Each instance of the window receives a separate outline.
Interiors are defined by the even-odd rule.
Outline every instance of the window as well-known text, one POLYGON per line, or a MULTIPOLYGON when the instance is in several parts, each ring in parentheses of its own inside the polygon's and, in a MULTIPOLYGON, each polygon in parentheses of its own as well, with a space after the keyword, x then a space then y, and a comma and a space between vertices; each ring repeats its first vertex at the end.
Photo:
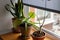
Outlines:
POLYGON ((45 15, 45 18, 49 18, 52 17, 50 16, 51 14, 50 12, 39 9, 35 9, 35 14, 38 15, 39 19, 42 20, 44 18, 44 15, 45 15), (45 13, 45 14, 44 14, 45 13))
POLYGON ((35 13, 35 20, 33 21, 38 22, 40 22, 38 20, 42 21, 41 22, 41 24, 44 18, 44 15, 46 20, 45 23, 46 24, 48 24, 49 23, 53 21, 49 21, 53 19, 52 15, 51 17, 52 13, 51 12, 40 9, 35 8, 31 7, 29 7, 29 13, 30 11, 35 13), (37 17, 38 15, 38 19, 37 17), (48 22, 48 23, 47 23, 47 22, 48 22))
MULTIPOLYGON (((41 24, 44 18, 44 14, 45 16, 45 20, 43 30, 48 33, 52 35, 53 35, 53 36, 58 38, 60 35, 60 14, 48 11, 47 11, 40 9, 39 9, 32 7, 27 6, 26 11, 28 8, 28 12, 34 12, 35 14, 35 18, 33 18, 35 22, 38 22, 38 20, 41 20, 41 24), (38 19, 37 17, 38 14, 38 19), (45 26, 46 24, 46 28, 45 26)), ((28 14, 28 13, 27 12, 27 14, 28 14)))

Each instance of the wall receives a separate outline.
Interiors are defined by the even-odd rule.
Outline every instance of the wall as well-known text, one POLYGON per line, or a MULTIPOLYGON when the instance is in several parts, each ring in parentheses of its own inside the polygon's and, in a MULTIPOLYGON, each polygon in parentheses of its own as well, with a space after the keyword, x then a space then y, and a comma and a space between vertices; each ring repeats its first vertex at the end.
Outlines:
POLYGON ((7 11, 6 11, 4 6, 7 4, 11 3, 10 2, 9 0, 0 0, 0 34, 3 34, 11 31, 12 25, 12 21, 11 23, 12 19, 11 21, 12 15, 7 11))
MULTIPOLYGON (((14 27, 12 26, 12 20, 11 20, 13 16, 8 11, 7 12, 4 6, 7 4, 10 4, 10 0, 0 0, 0 34, 5 34, 5 33, 11 32, 11 28, 14 27)), ((24 12, 25 15, 27 16, 26 14, 28 13, 28 11, 29 10, 27 6, 26 7, 24 7, 24 9, 25 11, 24 12), (26 10, 25 9, 26 9, 26 10)), ((17 0, 12 0, 14 3, 17 2, 17 0)))

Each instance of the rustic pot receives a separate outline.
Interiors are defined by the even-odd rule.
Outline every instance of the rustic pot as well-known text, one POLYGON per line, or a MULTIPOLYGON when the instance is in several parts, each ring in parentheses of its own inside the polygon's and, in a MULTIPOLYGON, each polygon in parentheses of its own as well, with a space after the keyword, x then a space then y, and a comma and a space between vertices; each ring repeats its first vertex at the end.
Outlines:
POLYGON ((20 27, 20 28, 22 35, 27 35, 26 39, 27 37, 29 40, 32 28, 31 26, 27 28, 27 32, 26 32, 24 27, 20 27))
MULTIPOLYGON (((12 32, 15 33, 20 33, 20 27, 18 25, 15 29, 13 24, 12 32)), ((16 18, 12 18, 12 24, 14 22, 16 18)))
MULTIPOLYGON (((45 35, 41 37, 35 37, 33 34, 32 36, 33 40, 44 40, 45 39, 45 35)), ((45 33, 44 32, 44 34, 45 34, 45 33)))

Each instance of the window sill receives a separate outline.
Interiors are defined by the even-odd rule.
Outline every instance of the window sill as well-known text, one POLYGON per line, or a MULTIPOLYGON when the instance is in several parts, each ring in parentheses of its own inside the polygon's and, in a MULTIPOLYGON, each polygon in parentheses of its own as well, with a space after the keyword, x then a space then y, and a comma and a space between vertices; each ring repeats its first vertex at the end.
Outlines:
MULTIPOLYGON (((58 40, 60 39, 60 36, 53 32, 51 28, 51 30, 44 28, 41 29, 49 35, 46 35, 55 40, 58 40), (55 38, 56 38, 57 39, 55 39, 55 38)), ((54 20, 50 19, 46 19, 44 23, 44 25, 47 25, 54 22, 54 20)), ((37 26, 39 27, 38 23, 37 26)), ((42 21, 42 20, 41 19, 41 21, 42 21)))
POLYGON ((46 33, 47 33, 46 36, 51 38, 55 40, 59 40, 60 38, 60 36, 55 33, 54 32, 44 28, 41 29, 46 33))
MULTIPOLYGON (((44 25, 46 25, 54 22, 54 20, 52 19, 45 19, 44 25)), ((44 20, 41 20, 41 24, 43 21, 44 20)), ((35 24, 38 26, 39 26, 39 24, 35 24)), ((36 20, 35 22, 37 22, 36 20)))

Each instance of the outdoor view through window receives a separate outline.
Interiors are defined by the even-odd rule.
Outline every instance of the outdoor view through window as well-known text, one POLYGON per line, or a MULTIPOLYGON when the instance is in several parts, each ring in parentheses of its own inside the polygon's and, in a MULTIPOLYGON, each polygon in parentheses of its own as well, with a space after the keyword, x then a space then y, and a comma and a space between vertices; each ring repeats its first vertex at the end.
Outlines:
MULTIPOLYGON (((54 32, 52 33, 58 36, 60 36, 60 14, 48 11, 47 11, 40 9, 28 6, 26 6, 24 7, 28 9, 24 9, 27 10, 29 12, 34 12, 35 14, 35 18, 32 19, 33 21, 38 22, 39 19, 42 25, 42 23, 45 15, 45 20, 44 25, 43 29, 44 28, 52 32, 54 32), (37 17, 38 15, 38 19, 37 17)), ((37 25, 38 27, 38 24, 37 25)))

